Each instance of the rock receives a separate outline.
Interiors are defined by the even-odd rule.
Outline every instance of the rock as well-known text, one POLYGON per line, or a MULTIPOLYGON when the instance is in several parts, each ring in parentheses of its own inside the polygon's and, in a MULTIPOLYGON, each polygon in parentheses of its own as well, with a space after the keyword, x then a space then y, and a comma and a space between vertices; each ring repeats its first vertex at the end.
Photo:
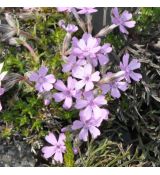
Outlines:
POLYGON ((0 141, 0 167, 34 167, 36 163, 36 159, 33 157, 33 153, 32 153, 29 145, 23 141, 15 141, 11 143, 4 142, 0 141))

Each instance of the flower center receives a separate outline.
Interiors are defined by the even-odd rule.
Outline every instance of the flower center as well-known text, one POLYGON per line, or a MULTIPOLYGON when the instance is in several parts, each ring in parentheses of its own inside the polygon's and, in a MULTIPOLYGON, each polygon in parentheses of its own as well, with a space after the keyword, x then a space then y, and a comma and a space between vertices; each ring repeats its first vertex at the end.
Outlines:
POLYGON ((94 103, 92 99, 89 104, 90 106, 94 106, 94 103))
POLYGON ((66 96, 71 96, 71 94, 70 90, 66 90, 65 93, 66 96))
POLYGON ((85 79, 87 81, 89 81, 90 80, 90 76, 86 76, 85 79))
POLYGON ((43 77, 39 77, 38 82, 41 84, 45 82, 45 78, 43 77))

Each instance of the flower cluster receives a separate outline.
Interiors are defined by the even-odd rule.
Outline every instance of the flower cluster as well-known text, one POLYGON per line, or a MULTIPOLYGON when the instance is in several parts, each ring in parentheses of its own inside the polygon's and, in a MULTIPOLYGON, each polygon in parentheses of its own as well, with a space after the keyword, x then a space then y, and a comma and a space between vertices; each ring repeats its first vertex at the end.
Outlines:
MULTIPOLYGON (((79 130, 78 139, 86 142, 90 136, 94 139, 98 137, 101 133, 99 129, 103 121, 108 120, 109 112, 107 108, 107 104, 106 95, 109 94, 114 98, 120 98, 122 92, 127 90, 131 81, 141 81, 142 75, 134 71, 140 67, 140 62, 136 59, 129 60, 129 54, 125 53, 120 63, 118 72, 113 72, 109 71, 107 72, 101 71, 101 68, 106 67, 110 61, 109 55, 112 51, 112 47, 110 43, 101 44, 101 38, 92 35, 90 24, 89 18, 87 18, 87 23, 83 23, 78 14, 84 14, 88 15, 98 11, 94 8, 67 8, 58 8, 58 11, 63 12, 72 12, 77 19, 78 25, 85 31, 81 38, 73 37, 70 34, 78 31, 78 27, 72 24, 66 25, 63 20, 59 21, 58 25, 67 32, 62 48, 62 58, 64 62, 62 66, 62 72, 67 73, 68 77, 66 81, 57 79, 51 74, 47 75, 48 69, 43 66, 36 72, 32 73, 28 80, 35 82, 35 87, 38 92, 44 95, 45 104, 48 105, 53 98, 57 103, 61 102, 63 103, 62 107, 66 110, 74 109, 79 111, 79 119, 75 120, 70 127, 70 131, 74 132, 75 130, 79 130), (57 92, 50 92, 54 88, 57 92), (86 28, 84 24, 88 24, 87 31, 86 28)), ((63 162, 62 152, 63 154, 66 150, 65 143, 65 134, 60 134, 58 142, 52 132, 44 139, 52 145, 43 148, 44 157, 47 158, 54 156, 54 160, 61 163, 63 162)), ((113 15, 112 20, 113 24, 120 29, 121 32, 128 34, 126 27, 130 28, 134 27, 135 23, 134 21, 130 21, 132 16, 128 11, 124 11, 120 17, 117 7, 112 10, 113 15)))

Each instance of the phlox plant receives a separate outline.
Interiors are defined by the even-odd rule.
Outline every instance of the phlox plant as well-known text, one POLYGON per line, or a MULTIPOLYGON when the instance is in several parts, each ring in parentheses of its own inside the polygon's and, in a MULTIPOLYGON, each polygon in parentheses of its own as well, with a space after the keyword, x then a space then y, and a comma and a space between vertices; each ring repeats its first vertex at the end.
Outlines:
MULTIPOLYGON (((44 105, 48 105, 54 101, 61 104, 63 109, 69 111, 73 109, 78 111, 79 115, 75 116, 76 118, 71 125, 65 126, 60 132, 58 140, 55 133, 50 133, 44 138, 50 145, 42 148, 42 152, 45 159, 52 158, 54 162, 63 163, 63 155, 66 151, 65 141, 66 139, 65 132, 69 131, 72 135, 72 140, 77 139, 82 142, 87 142, 90 138, 95 139, 103 132, 99 128, 103 122, 107 122, 109 115, 109 111, 107 108, 108 103, 106 97, 109 93, 114 99, 120 98, 121 94, 127 90, 133 81, 139 82, 143 76, 137 72, 141 65, 139 61, 135 58, 130 57, 129 53, 125 52, 119 65, 119 72, 103 71, 110 61, 110 57, 109 55, 112 51, 112 45, 109 43, 102 44, 102 37, 106 36, 115 29, 118 28, 123 35, 129 35, 128 29, 135 27, 135 21, 132 20, 132 14, 125 10, 125 11, 120 14, 117 8, 113 8, 111 16, 112 20, 112 24, 103 28, 95 35, 93 35, 92 14, 99 11, 95 8, 91 8, 85 7, 81 8, 67 7, 60 7, 56 9, 60 13, 69 13, 74 16, 77 23, 77 25, 73 24, 67 24, 62 18, 58 23, 59 27, 65 30, 66 34, 60 52, 63 61, 62 68, 62 73, 67 74, 68 76, 67 81, 56 79, 56 75, 50 74, 48 72, 48 68, 44 65, 40 66, 39 70, 31 72, 28 76, 29 84, 33 84, 36 90, 44 99, 44 105), (79 30, 83 31, 82 36, 78 38, 73 34, 79 30), (84 14, 85 18, 81 18, 84 14)), ((0 73, 0 96, 4 94, 4 90, 1 86, 1 81, 3 78, 5 73, 0 73)), ((73 145, 73 150, 77 149, 73 145)), ((0 70, 2 69, 2 64, 0 70)))

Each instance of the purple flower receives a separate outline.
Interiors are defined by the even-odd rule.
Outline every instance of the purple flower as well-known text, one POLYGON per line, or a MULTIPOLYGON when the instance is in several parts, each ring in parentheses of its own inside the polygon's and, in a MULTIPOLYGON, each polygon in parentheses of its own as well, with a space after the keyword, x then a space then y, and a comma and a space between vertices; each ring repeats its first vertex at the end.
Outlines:
POLYGON ((109 61, 108 52, 109 54, 112 50, 112 48, 110 44, 108 43, 107 43, 103 45, 97 54, 97 56, 95 57, 90 59, 90 61, 95 68, 98 64, 99 61, 100 65, 104 65, 108 63, 109 61))
POLYGON ((68 72, 72 71, 72 72, 78 68, 80 66, 82 66, 86 64, 86 61, 84 60, 77 60, 76 56, 70 55, 67 59, 65 65, 64 63, 62 71, 64 72, 68 72))
POLYGON ((45 139, 46 141, 52 145, 53 146, 46 146, 42 148, 42 152, 44 153, 44 158, 48 159, 49 158, 53 156, 54 154, 54 157, 53 157, 55 161, 62 163, 63 163, 63 153, 65 153, 66 149, 65 144, 65 140, 66 138, 64 134, 62 132, 59 136, 58 142, 57 140, 53 133, 48 133, 50 134, 46 136, 45 139))
POLYGON ((57 81, 54 86, 55 88, 56 89, 62 92, 55 93, 53 96, 56 102, 60 102, 64 100, 63 108, 67 109, 71 108, 73 102, 72 100, 72 96, 73 98, 76 94, 75 86, 76 82, 76 80, 71 77, 68 77, 67 83, 67 87, 63 82, 64 81, 58 80, 57 81))
POLYGON ((99 42, 97 38, 92 37, 91 34, 89 34, 85 33, 85 35, 84 33, 82 39, 78 40, 75 38, 74 37, 72 43, 73 45, 72 54, 79 57, 80 59, 87 58, 92 58, 96 57, 97 52, 102 48, 99 46, 99 42))
POLYGON ((71 12, 72 7, 57 7, 57 10, 60 12, 71 12))
MULTIPOLYGON (((1 97, 4 93, 4 88, 1 88, 0 86, 0 95, 1 97)), ((1 100, 0 103, 0 112, 2 109, 1 100)))
POLYGON ((66 30, 66 32, 71 33, 75 32, 79 29, 78 28, 76 25, 72 24, 68 24, 65 28, 64 26, 64 30, 66 30))
POLYGON ((53 87, 53 82, 54 84, 56 80, 55 79, 54 75, 51 74, 47 75, 48 70, 49 69, 44 66, 42 66, 38 71, 31 74, 29 78, 29 80, 35 82, 36 84, 35 86, 36 90, 40 92, 41 93, 46 91, 50 91, 53 87))
POLYGON ((118 8, 113 8, 112 12, 113 14, 112 19, 112 23, 118 25, 121 32, 124 33, 128 34, 128 30, 127 32, 126 27, 128 28, 132 28, 134 27, 136 22, 134 21, 130 21, 132 17, 132 14, 125 10, 121 15, 121 16, 119 15, 118 8))
POLYGON ((79 139, 85 141, 89 140, 88 139, 88 133, 89 131, 93 139, 97 138, 100 134, 100 130, 98 128, 101 124, 104 118, 103 119, 104 115, 106 118, 108 115, 108 113, 106 113, 106 110, 103 110, 102 117, 96 120, 93 118, 88 119, 87 114, 84 113, 86 112, 81 113, 80 116, 80 120, 77 120, 73 122, 72 129, 73 130, 81 129, 81 130, 79 134, 79 139))
POLYGON ((105 100, 105 96, 101 95, 99 95, 95 97, 94 96, 93 92, 91 91, 88 92, 85 92, 84 94, 84 98, 78 98, 76 101, 75 108, 78 109, 85 109, 80 112, 80 113, 84 113, 85 114, 87 119, 90 119, 92 117, 96 119, 100 118, 102 116, 102 112, 105 110, 101 108, 100 107, 107 104, 107 101, 105 100))
MULTIPOLYGON (((121 80, 125 79, 123 78, 125 77, 120 77, 122 78, 119 78, 111 82, 106 84, 102 84, 101 86, 102 92, 103 94, 107 94, 110 90, 111 94, 111 96, 115 98, 120 98, 121 94, 120 95, 120 90, 122 91, 126 91, 128 87, 128 83, 121 80)), ((106 74, 106 78, 107 76, 109 77, 114 73, 109 72, 106 74)))
POLYGON ((98 11, 98 10, 94 8, 96 7, 83 7, 81 8, 76 8, 81 10, 77 12, 80 14, 89 14, 94 13, 98 11))
POLYGON ((123 71, 125 71, 125 78, 128 83, 131 83, 131 79, 133 79, 135 81, 141 81, 139 80, 143 77, 142 76, 140 73, 136 73, 133 71, 139 68, 140 68, 141 64, 140 63, 137 59, 133 59, 129 64, 129 54, 127 53, 123 56, 123 60, 124 61, 120 62, 120 69, 123 71))
POLYGON ((60 20, 58 23, 58 25, 66 31, 66 32, 71 33, 75 32, 79 29, 78 28, 76 25, 72 24, 68 24, 66 27, 65 22, 64 20, 60 20))
POLYGON ((94 87, 94 83, 92 82, 98 82, 100 79, 100 75, 99 77, 100 72, 98 71, 97 71, 93 73, 92 72, 92 66, 91 64, 87 64, 85 65, 83 66, 85 67, 79 67, 75 70, 73 72, 72 76, 76 78, 81 79, 81 80, 76 83, 75 86, 76 90, 80 90, 81 89, 85 86, 85 91, 89 91, 93 89, 94 87))

